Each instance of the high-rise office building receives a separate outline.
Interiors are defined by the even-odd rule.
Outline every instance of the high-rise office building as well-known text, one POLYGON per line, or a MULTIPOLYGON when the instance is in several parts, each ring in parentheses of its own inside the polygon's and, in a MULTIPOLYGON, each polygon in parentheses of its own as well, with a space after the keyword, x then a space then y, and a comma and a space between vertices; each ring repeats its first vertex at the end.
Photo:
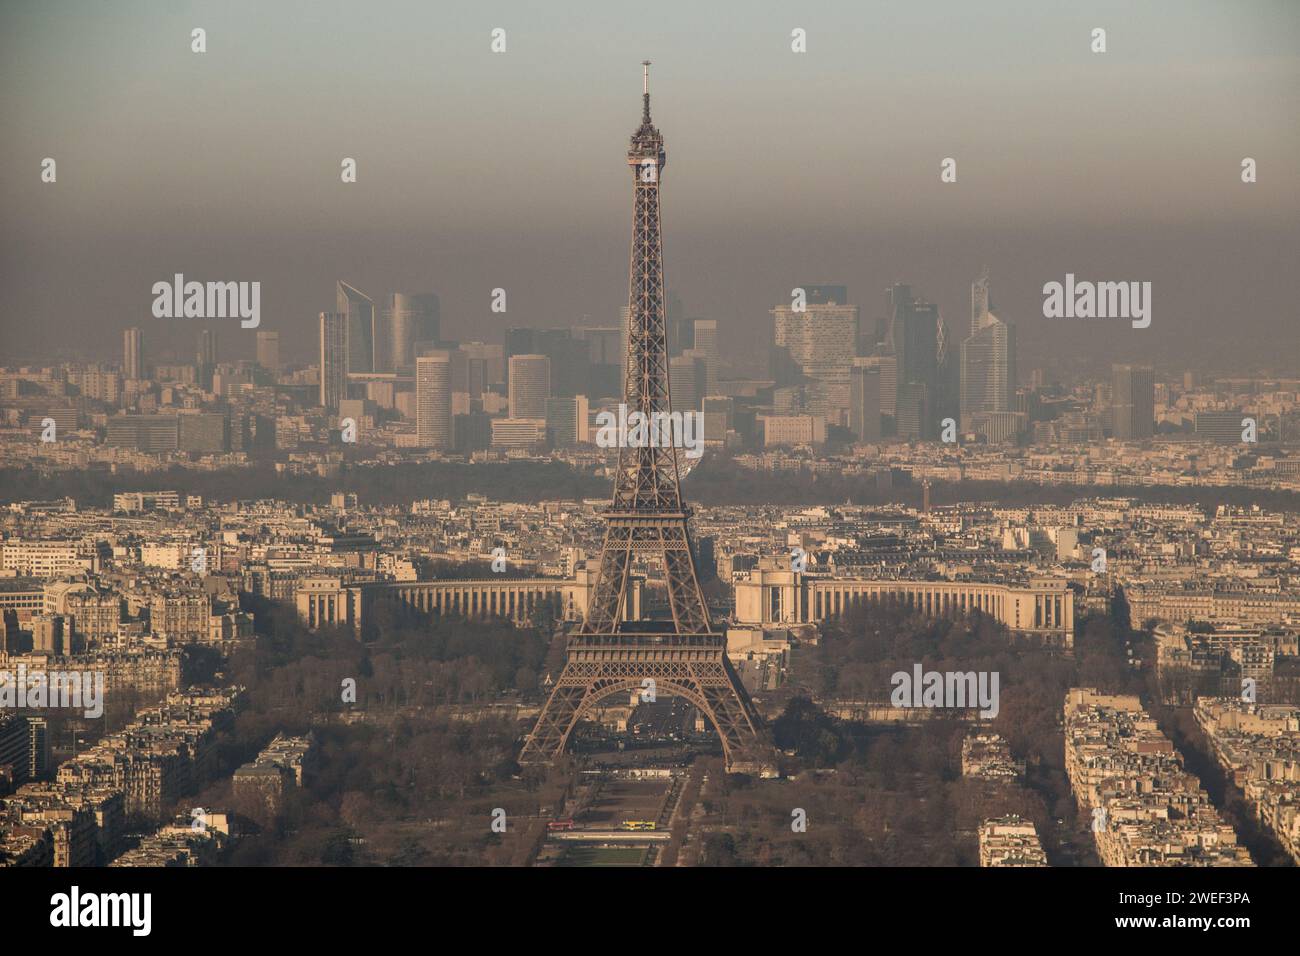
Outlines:
POLYGON ((803 383, 806 405, 805 412, 836 424, 847 423, 850 398, 850 372, 857 349, 859 333, 859 308, 846 303, 846 290, 844 286, 813 285, 804 287, 805 299, 803 311, 796 311, 790 303, 773 308, 774 335, 771 373, 778 387, 803 383))
POLYGON ((1151 367, 1118 364, 1113 366, 1112 387, 1112 417, 1114 438, 1124 440, 1136 440, 1153 437, 1154 429, 1154 399, 1155 387, 1154 372, 1151 367))
POLYGON ((340 401, 346 397, 348 329, 348 315, 344 313, 331 313, 321 312, 319 318, 319 400, 321 405, 330 411, 337 411, 340 401))
POLYGON ((703 438, 706 443, 724 444, 728 434, 735 426, 735 400, 731 396, 705 396, 702 403, 703 423, 703 438))
POLYGON ((897 385, 897 358, 892 354, 879 354, 855 359, 854 366, 875 369, 879 375, 879 406, 880 414, 892 420, 896 412, 898 386, 897 385))
POLYGON ((990 290, 989 269, 985 267, 978 278, 971 285, 971 314, 969 335, 974 335, 984 327, 990 308, 990 290))
POLYGON ((417 441, 420 447, 447 450, 453 446, 452 415, 452 373, 450 352, 443 350, 419 356, 415 361, 417 441))
POLYGON ((258 331, 256 335, 256 363, 269 372, 277 373, 280 369, 280 333, 276 331, 258 331))
POLYGON ((703 388, 707 374, 706 361, 693 349, 669 360, 669 398, 672 412, 681 412, 698 411, 702 408, 703 388))
POLYGON ((218 361, 218 338, 216 330, 204 329, 198 333, 196 364, 215 368, 218 361))
POLYGON ((895 418, 899 437, 930 439, 938 433, 938 420, 945 412, 957 389, 950 379, 956 379, 956 363, 948 357, 944 326, 937 306, 914 297, 909 286, 900 283, 893 286, 886 294, 892 314, 889 342, 895 355, 897 391, 895 418))
POLYGON ((882 379, 880 366, 872 357, 855 359, 851 374, 851 395, 848 426, 858 440, 863 442, 878 441, 882 436, 881 405, 882 379))
POLYGON ((196 357, 196 374, 197 382, 203 389, 211 390, 213 377, 218 361, 218 339, 216 330, 202 329, 198 334, 198 339, 196 357))
POLYGON ((551 396, 551 362, 545 354, 521 354, 511 356, 509 360, 508 383, 508 414, 511 419, 533 419, 544 420, 546 416, 546 399, 551 396))
POLYGON ((910 285, 903 283, 895 283, 885 290, 885 311, 887 320, 884 335, 885 343, 892 352, 894 348, 894 322, 899 309, 911 305, 913 298, 910 285))
POLYGON ((1011 411, 1016 385, 1016 328, 989 312, 984 327, 963 342, 961 348, 961 411, 964 421, 969 415, 1011 411))
POLYGON ((900 383, 898 388, 895 418, 898 437, 910 439, 933 439, 938 432, 938 424, 933 413, 934 399, 930 386, 920 382, 900 383))
POLYGON ((627 355, 627 341, 622 338, 620 329, 616 327, 586 327, 577 330, 588 345, 588 359, 591 365, 609 365, 621 367, 627 355))
POLYGON ((909 289, 906 297, 900 293, 895 295, 895 308, 892 324, 892 343, 897 360, 898 382, 900 390, 904 384, 917 383, 932 387, 937 383, 940 321, 938 306, 911 298, 909 289))
POLYGON ((504 335, 503 352, 503 357, 505 365, 505 379, 507 385, 509 381, 511 359, 517 355, 527 355, 538 354, 535 338, 536 330, 532 328, 507 328, 504 335))
POLYGON ((666 332, 670 357, 680 354, 685 350, 695 347, 694 336, 694 320, 687 318, 683 302, 676 291, 669 291, 665 308, 666 332))
POLYGON ((938 418, 952 417, 955 421, 960 418, 960 343, 949 331, 940 312, 937 319, 937 374, 934 411, 938 418))
POLYGON ((458 414, 453 416, 452 428, 453 436, 453 449, 457 452, 467 454, 490 448, 492 435, 491 416, 482 412, 472 412, 467 414, 458 414))
POLYGON ((703 385, 703 395, 712 395, 718 392, 719 343, 718 336, 717 320, 695 319, 693 325, 694 332, 692 349, 705 362, 705 379, 703 385))
POLYGON ((556 396, 571 397, 578 394, 587 394, 590 390, 589 371, 591 362, 590 355, 591 346, 582 329, 546 329, 512 328, 505 331, 504 355, 507 365, 507 385, 509 378, 509 362, 513 357, 521 355, 544 355, 550 360, 550 393, 556 396))
POLYGON ((123 373, 125 380, 139 380, 144 378, 143 334, 140 328, 134 327, 124 330, 124 350, 123 373))
POLYGON ((609 397, 621 395, 623 390, 622 375, 627 356, 627 341, 618 327, 588 327, 577 330, 588 345, 588 381, 587 394, 594 398, 609 397))
POLYGON ((576 330, 566 328, 562 329, 539 329, 535 331, 533 353, 544 355, 550 360, 550 393, 555 396, 570 397, 588 392, 589 348, 587 341, 574 334, 576 330))
POLYGON ((437 342, 440 338, 440 299, 435 293, 391 293, 386 296, 383 310, 378 326, 375 345, 376 363, 375 370, 381 372, 403 372, 414 368, 417 342, 437 342))
POLYGON ((346 359, 345 374, 375 372, 375 309, 373 301, 359 290, 339 280, 336 286, 336 312, 347 316, 346 331, 346 359))
POLYGON ((960 413, 963 428, 970 428, 974 416, 990 413, 1004 413, 1012 411, 1016 384, 1016 335, 1014 326, 1004 321, 990 310, 988 273, 986 269, 972 286, 971 334, 960 346, 960 413))
POLYGON ((480 399, 491 386, 500 382, 502 378, 501 367, 502 346, 478 342, 461 343, 452 353, 453 369, 453 391, 465 392, 472 399, 480 399))
POLYGON ((589 405, 587 396, 580 395, 571 397, 551 397, 547 401, 546 427, 548 444, 556 448, 573 446, 588 441, 589 405))

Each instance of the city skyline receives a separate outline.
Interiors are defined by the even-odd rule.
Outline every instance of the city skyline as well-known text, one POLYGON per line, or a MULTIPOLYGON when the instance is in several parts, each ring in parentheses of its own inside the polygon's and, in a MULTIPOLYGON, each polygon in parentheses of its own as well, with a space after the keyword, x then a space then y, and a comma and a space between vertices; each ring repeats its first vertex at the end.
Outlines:
MULTIPOLYGON (((1196 366, 1212 357, 1235 372, 1300 360, 1286 331, 1295 318, 1294 299, 1280 278, 1300 235, 1295 192, 1299 10, 1285 4, 1255 4, 1251 18, 1203 4, 1195 17, 1160 18, 1158 9, 1103 4, 1090 12, 1110 33, 1104 54, 1089 51, 1090 20, 1020 5, 1021 14, 993 21, 946 3, 931 12, 889 10, 885 22, 901 37, 936 47, 935 63, 902 59, 903 42, 880 46, 872 8, 845 6, 834 12, 838 28, 819 32, 817 16, 789 25, 784 12, 761 6, 741 30, 719 31, 721 13, 695 12, 701 27, 670 46, 633 37, 609 14, 587 7, 581 20, 536 21, 536 14, 506 8, 504 54, 489 52, 489 31, 462 14, 437 23, 446 66, 428 69, 427 85, 446 86, 453 64, 480 79, 474 93, 452 85, 429 120, 414 111, 399 126, 414 138, 394 149, 389 129, 404 99, 390 87, 418 88, 421 73, 397 56, 389 73, 345 74, 316 89, 316 101, 297 79, 348 32, 346 8, 334 8, 337 37, 284 11, 200 7, 192 16, 212 16, 210 50, 190 54, 185 14, 160 16, 121 43, 136 58, 130 99, 107 84, 96 99, 104 120, 127 124, 143 152, 134 156, 119 146, 92 154, 61 75, 8 104, 33 134, 1 154, 10 210, 0 309, 5 309, 7 344, 19 360, 37 360, 45 349, 110 356, 123 328, 139 326, 157 352, 188 350, 189 321, 152 319, 147 289, 178 270, 206 279, 260 281, 265 286, 265 327, 282 333, 282 355, 301 362, 313 353, 317 314, 331 308, 323 292, 341 277, 374 300, 381 290, 429 289, 442 297, 444 336, 495 339, 508 326, 613 325, 620 300, 616 190, 602 129, 614 122, 627 62, 657 56, 659 100, 672 110, 674 237, 666 249, 671 282, 694 315, 718 321, 742 366, 761 366, 766 357, 747 346, 752 332, 798 280, 838 281, 854 289, 854 305, 878 302, 878 292, 898 280, 924 290, 959 325, 970 278, 988 264, 1000 282, 999 305, 1019 330, 1022 359, 1037 365, 1062 352, 1104 367, 1116 361, 1166 358, 1196 366), (1081 277, 1152 281, 1156 320, 1143 332, 1110 330, 1042 318, 1041 285, 1072 271, 1081 277), (252 127, 216 100, 210 72, 235 56, 245 83, 259 89, 260 117, 252 127), (275 122, 306 101, 345 104, 342 123, 334 120, 301 142, 284 144, 275 122), (939 51, 966 43, 1015 72, 1018 88, 987 67, 958 70, 939 51), (254 129, 260 145, 222 167, 210 137, 254 129), (162 135, 156 116, 174 115, 171 98, 184 88, 195 103, 184 136, 162 135), (818 144, 817 176, 790 162, 784 140, 803 137, 818 144), (516 137, 548 145, 523 172, 505 160, 516 137), (435 129, 472 131, 454 138, 465 145, 419 158, 435 129), (1230 333, 1228 316, 1248 315, 1258 334, 1244 339, 1230 333), (96 279, 91 286, 48 281, 61 267, 96 279), (42 156, 61 158, 57 183, 41 183, 42 156), (288 31, 309 58, 285 57, 279 39, 288 31), (792 27, 809 30, 808 53, 790 51, 792 27), (1258 182, 1241 183, 1242 156, 1260 162, 1258 182), (940 161, 956 157, 958 181, 940 182, 940 161), (492 289, 510 293, 509 312, 490 311, 492 289), (339 161, 356 159, 356 183, 339 182, 339 161), (530 173, 549 183, 544 194, 525 188, 530 173), (80 335, 46 338, 48 328, 77 327, 80 335), (1172 118, 1195 115, 1195 138, 1172 118), (513 95, 525 76, 534 81, 527 97, 513 95), (280 71, 292 82, 261 90, 280 71), (855 38, 871 59, 849 56, 855 38), (332 228, 338 215, 349 221, 345 235, 332 228), (568 66, 560 71, 551 56, 563 50, 568 66), (133 195, 129 217, 116 204, 133 195)), ((29 75, 29 57, 73 52, 81 75, 117 68, 112 43, 80 50, 46 13, 18 10, 2 42, 13 79, 29 75)), ((130 6, 100 22, 106 37, 131 29, 130 6)), ((229 337, 229 356, 252 357, 252 333, 229 337)), ((361 45, 415 43, 366 27, 361 45)))
MULTIPOLYGON (((155 8, 139 0, 94 10, 72 3, 0 14, 0 73, 29 79, 34 53, 66 68, 44 88, 0 95, 37 121, 19 149, 63 133, 34 190, 0 186, 16 198, 0 279, 6 353, 0 360, 0 862, 19 922, 193 939, 193 893, 250 877, 234 926, 268 910, 303 943, 330 921, 298 916, 308 868, 395 911, 423 894, 411 867, 625 870, 853 868, 872 900, 938 913, 933 883, 907 881, 918 868, 963 869, 948 926, 983 926, 990 911, 1025 938, 1059 936, 1060 899, 1073 899, 1072 929, 1265 927, 1288 898, 1274 870, 1300 865, 1300 350, 1290 287, 1300 196, 1286 193, 1298 93, 1270 83, 1300 72, 1300 10, 1258 0, 1254 18, 1192 0, 1178 19, 1104 0, 1084 13, 1007 0, 1007 23, 967 4, 823 6, 795 13, 763 0, 746 16, 674 6, 635 17, 600 6, 436 12, 408 0, 361 12, 332 3, 155 8), (240 148, 215 154, 201 121, 259 134, 240 148), (92 85, 86 106, 61 105, 73 83, 108 69, 121 86, 92 85), (81 147, 103 136, 99 178, 85 179, 81 147), (157 265, 141 313, 122 298, 157 265), (54 284, 41 253, 57 241, 63 280, 54 284)), ((749 893, 719 898, 732 918, 753 910, 749 893)))

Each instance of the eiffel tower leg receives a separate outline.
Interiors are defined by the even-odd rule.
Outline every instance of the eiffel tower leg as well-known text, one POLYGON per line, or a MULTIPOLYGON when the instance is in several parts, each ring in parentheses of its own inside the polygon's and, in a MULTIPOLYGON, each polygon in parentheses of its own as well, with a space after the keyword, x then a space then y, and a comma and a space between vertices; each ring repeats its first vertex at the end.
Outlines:
POLYGON ((601 701, 621 691, 640 690, 646 676, 656 681, 657 694, 681 697, 699 709, 717 733, 722 744, 727 771, 755 773, 773 764, 774 752, 762 728, 761 721, 740 682, 724 655, 718 660, 698 664, 630 662, 599 666, 599 677, 590 665, 568 663, 521 751, 519 764, 547 763, 562 754, 578 721, 601 701))
POLYGON ((598 576, 591 594, 583 626, 584 630, 594 632, 613 630, 621 618, 631 556, 631 529, 626 526, 611 525, 607 529, 600 559, 598 576))
POLYGON ((663 555, 669 600, 678 631, 685 633, 704 633, 711 629, 703 596, 698 583, 685 524, 666 526, 662 529, 663 555))
MULTIPOLYGON (((576 723, 580 706, 588 689, 582 685, 566 684, 563 674, 540 713, 533 731, 527 738, 517 761, 522 765, 548 763, 563 752, 570 734, 576 723)), ((565 673, 571 669, 566 664, 565 673)))
POLYGON ((761 720, 733 668, 723 654, 719 663, 704 669, 699 678, 700 694, 706 704, 705 711, 723 743, 727 772, 743 772, 756 773, 774 764, 774 750, 762 726, 761 720))

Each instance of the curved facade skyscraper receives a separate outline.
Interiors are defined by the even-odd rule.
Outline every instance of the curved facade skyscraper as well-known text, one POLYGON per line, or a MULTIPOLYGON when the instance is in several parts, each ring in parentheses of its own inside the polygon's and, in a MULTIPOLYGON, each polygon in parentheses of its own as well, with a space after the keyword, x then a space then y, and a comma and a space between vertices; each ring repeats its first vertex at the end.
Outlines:
POLYGON ((417 435, 419 447, 448 451, 452 445, 451 378, 451 354, 446 351, 437 351, 417 358, 416 367, 417 435))
POLYGON ((385 298, 379 333, 376 338, 376 372, 398 372, 412 368, 415 363, 417 343, 438 341, 440 337, 440 301, 435 293, 390 293, 385 298))

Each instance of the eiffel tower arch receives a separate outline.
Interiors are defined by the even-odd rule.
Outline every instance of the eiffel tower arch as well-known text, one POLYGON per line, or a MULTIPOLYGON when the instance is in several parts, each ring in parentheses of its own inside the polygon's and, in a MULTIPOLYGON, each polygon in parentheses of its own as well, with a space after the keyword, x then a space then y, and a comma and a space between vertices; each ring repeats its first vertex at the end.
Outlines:
MULTIPOLYGON (((677 449, 672 442, 643 441, 632 447, 622 435, 611 505, 604 512, 606 527, 597 574, 584 621, 568 638, 565 666, 520 753, 520 764, 548 762, 562 754, 578 721, 603 700, 615 694, 643 688, 647 679, 653 680, 656 694, 682 697, 696 707, 719 734, 728 771, 756 773, 774 765, 774 753, 763 732, 761 719, 726 655, 726 636, 714 631, 696 572, 688 527, 691 512, 681 497, 677 449), (663 566, 672 620, 624 620, 625 594, 635 558, 657 557, 663 566)), ((628 414, 639 411, 649 423, 670 412, 659 188, 666 157, 662 136, 651 122, 646 61, 641 125, 632 136, 627 158, 634 180, 634 211, 631 248, 624 399, 628 414)))

